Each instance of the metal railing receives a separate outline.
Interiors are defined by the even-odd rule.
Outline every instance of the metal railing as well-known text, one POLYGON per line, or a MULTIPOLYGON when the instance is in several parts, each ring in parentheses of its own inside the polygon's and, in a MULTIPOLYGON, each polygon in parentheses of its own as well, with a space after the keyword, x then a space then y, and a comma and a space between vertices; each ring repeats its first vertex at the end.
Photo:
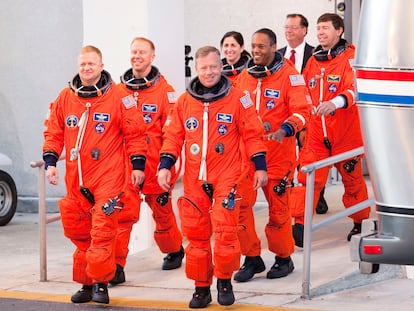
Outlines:
POLYGON ((56 214, 49 216, 46 215, 46 194, 45 177, 44 160, 30 162, 30 167, 39 169, 38 178, 38 204, 39 224, 40 246, 40 281, 47 281, 47 250, 46 229, 46 225, 49 223, 60 220, 60 214, 56 214))
POLYGON ((302 286, 302 298, 306 299, 310 299, 310 273, 312 232, 322 227, 340 219, 355 213, 375 203, 375 199, 369 199, 359 203, 333 215, 324 219, 318 223, 312 224, 314 192, 315 170, 332 165, 338 162, 360 155, 364 153, 363 146, 313 163, 311 163, 301 168, 302 172, 307 174, 306 183, 305 215, 304 224, 303 271, 302 286))

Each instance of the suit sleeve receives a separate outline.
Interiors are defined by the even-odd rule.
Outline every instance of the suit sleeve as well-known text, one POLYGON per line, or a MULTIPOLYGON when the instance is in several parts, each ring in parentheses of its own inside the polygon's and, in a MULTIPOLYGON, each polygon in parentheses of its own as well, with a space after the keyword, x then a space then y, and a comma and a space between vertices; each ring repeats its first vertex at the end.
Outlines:
POLYGON ((264 128, 262 123, 257 113, 252 100, 251 101, 250 95, 242 92, 239 92, 238 98, 240 99, 238 103, 240 112, 239 125, 239 129, 248 155, 251 160, 255 155, 260 154, 266 154, 266 148, 263 141, 264 132, 264 128))
POLYGON ((125 149, 127 154, 130 159, 134 169, 144 170, 146 158, 147 148, 147 140, 146 127, 144 122, 137 111, 137 106, 131 106, 133 107, 127 105, 122 102, 122 98, 119 92, 116 95, 119 103, 122 114, 121 126, 124 137, 125 143, 125 149))
POLYGON ((65 121, 61 114, 60 107, 64 103, 65 99, 64 92, 62 92, 55 101, 50 104, 48 117, 45 121, 44 142, 42 149, 43 154, 55 155, 56 161, 62 152, 64 145, 64 133, 65 121))
POLYGON ((178 100, 171 112, 171 121, 164 125, 164 139, 162 147, 160 150, 160 154, 161 156, 166 154, 171 155, 176 159, 180 156, 182 147, 184 142, 185 134, 184 123, 183 119, 184 111, 184 107, 186 100, 186 94, 183 94, 178 100))

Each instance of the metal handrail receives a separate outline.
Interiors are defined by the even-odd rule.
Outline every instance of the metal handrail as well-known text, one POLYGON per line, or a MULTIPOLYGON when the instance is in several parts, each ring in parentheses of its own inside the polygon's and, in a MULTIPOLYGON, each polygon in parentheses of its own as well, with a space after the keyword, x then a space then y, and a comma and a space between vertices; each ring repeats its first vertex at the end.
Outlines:
POLYGON ((301 168, 302 172, 307 174, 306 183, 305 215, 304 220, 304 251, 303 266, 302 289, 302 298, 310 300, 310 268, 312 232, 339 219, 350 215, 363 209, 375 203, 375 199, 369 199, 352 206, 325 219, 312 225, 313 210, 315 171, 321 168, 332 165, 338 162, 360 155, 364 153, 364 147, 360 147, 343 153, 315 162, 309 164, 301 168))
POLYGON ((38 202, 39 224, 40 246, 40 281, 47 281, 47 250, 46 229, 46 225, 49 223, 60 220, 61 217, 60 214, 56 214, 49 217, 46 216, 46 195, 45 176, 44 161, 40 160, 31 162, 30 165, 33 168, 39 168, 38 181, 38 196, 39 194, 38 202))

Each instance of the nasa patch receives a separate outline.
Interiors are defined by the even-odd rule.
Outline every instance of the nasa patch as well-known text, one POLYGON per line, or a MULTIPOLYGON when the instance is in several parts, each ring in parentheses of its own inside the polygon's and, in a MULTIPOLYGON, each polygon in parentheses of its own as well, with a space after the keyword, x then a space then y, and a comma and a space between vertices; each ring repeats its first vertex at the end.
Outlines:
POLYGON ((187 131, 195 131, 199 126, 199 121, 194 117, 189 117, 185 122, 185 127, 187 131))
POLYGON ((148 113, 144 114, 143 115, 144 123, 148 124, 152 122, 152 115, 148 113))
POLYGON ((227 134, 228 130, 227 125, 223 124, 220 124, 217 129, 217 130, 219 134, 219 135, 223 136, 223 135, 227 134))
POLYGON ((335 84, 330 84, 328 87, 329 94, 330 93, 335 93, 337 90, 337 85, 335 84))
POLYGON ((101 134, 105 131, 105 127, 104 123, 97 123, 95 126, 95 132, 99 134, 101 134))
POLYGON ((73 115, 69 115, 66 119, 66 123, 65 121, 67 127, 72 128, 76 127, 78 124, 78 120, 77 116, 72 114, 73 115))
POLYGON ((109 122, 110 118, 110 114, 102 113, 95 112, 93 116, 93 121, 102 122, 109 122))
POLYGON ((266 109, 270 110, 274 109, 275 105, 275 101, 272 99, 268 100, 266 102, 266 109))

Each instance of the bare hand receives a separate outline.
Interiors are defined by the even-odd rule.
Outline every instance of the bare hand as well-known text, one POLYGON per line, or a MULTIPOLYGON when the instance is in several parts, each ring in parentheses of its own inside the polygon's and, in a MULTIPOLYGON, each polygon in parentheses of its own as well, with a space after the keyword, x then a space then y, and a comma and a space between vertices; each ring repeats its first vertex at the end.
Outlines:
POLYGON ((53 185, 58 185, 58 180, 59 176, 57 168, 54 166, 48 166, 47 170, 46 171, 46 176, 48 180, 49 183, 53 185))
POLYGON ((161 188, 166 191, 169 191, 171 187, 170 185, 171 179, 171 171, 167 169, 163 168, 165 169, 160 169, 158 172, 158 182, 161 188))
POLYGON ((145 179, 145 173, 143 171, 139 170, 132 170, 131 177, 131 181, 133 185, 137 186, 142 185, 145 179))
POLYGON ((264 136, 269 140, 271 140, 271 139, 275 140, 280 143, 281 143, 283 139, 286 135, 286 131, 282 129, 278 129, 277 131, 264 136))
POLYGON ((324 115, 325 116, 329 114, 334 115, 336 110, 336 108, 335 104, 329 101, 324 101, 318 106, 316 110, 316 114, 320 116, 324 115))
POLYGON ((253 184, 254 190, 257 190, 262 187, 266 185, 267 185, 268 179, 267 172, 263 170, 256 170, 254 174, 253 180, 253 184))

